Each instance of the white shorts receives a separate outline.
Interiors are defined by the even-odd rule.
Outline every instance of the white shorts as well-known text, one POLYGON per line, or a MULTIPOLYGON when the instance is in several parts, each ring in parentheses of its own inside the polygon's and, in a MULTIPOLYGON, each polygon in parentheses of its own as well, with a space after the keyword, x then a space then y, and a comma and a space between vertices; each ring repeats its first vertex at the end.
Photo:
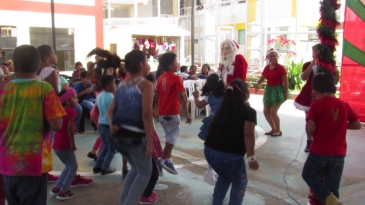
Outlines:
POLYGON ((166 142, 170 144, 175 145, 179 136, 180 124, 180 115, 171 115, 169 116, 159 116, 159 121, 164 130, 165 134, 166 142))

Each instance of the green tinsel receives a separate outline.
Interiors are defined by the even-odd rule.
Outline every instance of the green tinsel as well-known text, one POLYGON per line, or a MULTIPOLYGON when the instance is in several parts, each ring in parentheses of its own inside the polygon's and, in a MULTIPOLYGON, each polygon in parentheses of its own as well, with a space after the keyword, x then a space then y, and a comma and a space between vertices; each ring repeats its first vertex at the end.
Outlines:
POLYGON ((321 24, 317 27, 317 31, 319 34, 320 35, 327 38, 331 38, 335 37, 336 33, 336 30, 331 28, 331 27, 328 26, 323 24, 321 24))
POLYGON ((326 44, 321 44, 316 47, 316 49, 317 49, 320 60, 324 62, 329 63, 332 61, 334 61, 334 57, 333 52, 330 47, 326 44))
POLYGON ((334 9, 329 1, 321 1, 321 4, 320 11, 322 15, 321 18, 324 19, 336 19, 336 10, 334 9))

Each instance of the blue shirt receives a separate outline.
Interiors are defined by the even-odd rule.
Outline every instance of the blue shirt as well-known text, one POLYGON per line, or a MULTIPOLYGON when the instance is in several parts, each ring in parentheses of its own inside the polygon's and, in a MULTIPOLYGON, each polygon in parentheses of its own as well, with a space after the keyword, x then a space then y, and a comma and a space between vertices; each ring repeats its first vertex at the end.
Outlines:
POLYGON ((98 118, 98 123, 104 125, 109 125, 109 123, 107 117, 107 111, 111 102, 112 102, 114 96, 113 95, 111 92, 103 91, 97 96, 96 103, 94 103, 98 106, 99 112, 100 114, 98 118))
MULTIPOLYGON (((87 89, 90 89, 92 86, 92 84, 90 83, 85 86, 84 86, 81 81, 80 83, 77 83, 74 87, 74 88, 77 94, 78 93, 79 93, 87 89)), ((93 95, 91 94, 93 93, 88 93, 90 94, 85 94, 79 97, 80 102, 81 101, 85 100, 89 100, 93 102, 95 102, 95 99, 93 95)))
POLYGON ((211 109, 211 113, 213 114, 217 113, 216 112, 219 108, 223 99, 223 96, 219 98, 218 98, 212 93, 209 94, 209 95, 205 97, 205 100, 209 105, 211 109))
POLYGON ((122 81, 118 86, 115 95, 115 102, 113 120, 113 124, 118 125, 123 128, 134 132, 145 133, 142 117, 142 94, 138 87, 138 82, 136 86, 133 82, 126 83, 122 81))

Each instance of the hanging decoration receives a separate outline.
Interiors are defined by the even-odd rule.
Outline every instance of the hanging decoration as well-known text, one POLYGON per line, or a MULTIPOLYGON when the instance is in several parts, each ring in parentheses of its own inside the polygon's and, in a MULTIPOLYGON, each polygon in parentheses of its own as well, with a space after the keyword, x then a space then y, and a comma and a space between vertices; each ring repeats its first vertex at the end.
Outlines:
POLYGON ((320 23, 317 28, 318 37, 321 43, 317 48, 318 53, 317 58, 317 64, 319 67, 319 69, 326 70, 332 73, 336 73, 335 62, 335 58, 334 53, 336 50, 336 46, 338 45, 336 29, 340 24, 338 20, 338 16, 336 12, 340 7, 340 4, 338 4, 338 0, 322 0, 320 3, 320 23))

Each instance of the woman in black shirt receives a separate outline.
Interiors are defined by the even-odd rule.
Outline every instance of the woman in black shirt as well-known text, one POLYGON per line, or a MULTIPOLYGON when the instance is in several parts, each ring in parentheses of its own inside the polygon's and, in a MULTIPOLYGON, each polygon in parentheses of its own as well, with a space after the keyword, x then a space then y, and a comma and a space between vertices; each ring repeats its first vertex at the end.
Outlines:
POLYGON ((213 199, 213 205, 221 205, 230 186, 232 183, 229 205, 241 205, 243 200, 247 183, 247 176, 244 156, 247 152, 248 163, 251 170, 257 170, 259 165, 254 154, 255 138, 254 131, 256 123, 256 111, 244 103, 249 99, 249 92, 245 83, 240 80, 234 80, 227 86, 222 103, 215 115, 207 136, 204 153, 207 160, 219 176, 214 190, 213 199))

